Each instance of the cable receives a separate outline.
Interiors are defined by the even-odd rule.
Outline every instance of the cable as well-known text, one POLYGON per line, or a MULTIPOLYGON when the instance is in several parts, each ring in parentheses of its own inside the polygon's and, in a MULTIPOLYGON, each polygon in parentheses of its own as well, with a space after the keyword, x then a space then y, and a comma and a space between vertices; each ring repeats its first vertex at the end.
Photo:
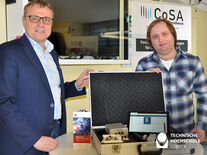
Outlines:
POLYGON ((201 1, 203 0, 198 0, 197 6, 201 1))

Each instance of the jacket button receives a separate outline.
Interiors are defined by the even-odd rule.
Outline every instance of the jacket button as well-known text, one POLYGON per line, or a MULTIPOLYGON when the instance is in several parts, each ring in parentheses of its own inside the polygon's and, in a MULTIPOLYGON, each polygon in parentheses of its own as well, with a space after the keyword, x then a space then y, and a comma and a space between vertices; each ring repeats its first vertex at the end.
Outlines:
POLYGON ((54 125, 52 124, 51 123, 50 128, 53 129, 54 125))
POLYGON ((52 109, 54 107, 54 103, 51 103, 50 106, 52 109))

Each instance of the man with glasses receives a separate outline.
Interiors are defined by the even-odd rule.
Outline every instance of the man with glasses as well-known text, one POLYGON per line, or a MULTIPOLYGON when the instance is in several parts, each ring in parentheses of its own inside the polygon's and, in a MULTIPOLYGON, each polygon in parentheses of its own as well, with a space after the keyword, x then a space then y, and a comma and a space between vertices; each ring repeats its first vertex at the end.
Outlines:
POLYGON ((51 30, 54 16, 52 7, 46 2, 42 0, 35 0, 30 2, 25 6, 22 20, 25 30, 25 34, 20 38, 0 45, 0 116, 0 150, 2 155, 44 155, 58 147, 58 143, 54 138, 63 134, 66 133, 66 117, 65 100, 66 98, 86 94, 85 86, 88 82, 88 73, 93 70, 87 69, 79 76, 77 80, 70 82, 63 83, 63 76, 58 61, 58 57, 56 53, 53 49, 53 45, 47 39, 51 33, 51 30))

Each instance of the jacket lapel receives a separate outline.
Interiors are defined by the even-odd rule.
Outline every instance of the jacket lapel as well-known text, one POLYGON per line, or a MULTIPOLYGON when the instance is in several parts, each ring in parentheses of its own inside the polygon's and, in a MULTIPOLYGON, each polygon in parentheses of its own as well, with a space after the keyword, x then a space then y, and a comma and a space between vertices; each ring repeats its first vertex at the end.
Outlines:
POLYGON ((23 46, 23 49, 24 53, 25 53, 32 64, 36 69, 36 70, 40 76, 44 84, 50 93, 52 96, 52 94, 49 84, 46 74, 42 65, 40 61, 33 48, 25 34, 20 38, 20 42, 23 46))

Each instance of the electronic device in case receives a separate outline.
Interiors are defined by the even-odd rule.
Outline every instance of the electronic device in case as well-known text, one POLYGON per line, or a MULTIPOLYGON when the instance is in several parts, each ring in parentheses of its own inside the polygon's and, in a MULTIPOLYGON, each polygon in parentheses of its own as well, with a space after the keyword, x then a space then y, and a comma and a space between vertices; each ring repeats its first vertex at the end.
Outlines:
POLYGON ((109 134, 120 135, 122 140, 129 140, 128 135, 128 130, 127 126, 126 126, 121 123, 113 123, 111 124, 106 124, 105 127, 105 131, 109 134))
POLYGON ((129 112, 129 123, 128 125, 129 129, 129 133, 145 133, 150 134, 169 133, 168 116, 168 112, 129 112))

